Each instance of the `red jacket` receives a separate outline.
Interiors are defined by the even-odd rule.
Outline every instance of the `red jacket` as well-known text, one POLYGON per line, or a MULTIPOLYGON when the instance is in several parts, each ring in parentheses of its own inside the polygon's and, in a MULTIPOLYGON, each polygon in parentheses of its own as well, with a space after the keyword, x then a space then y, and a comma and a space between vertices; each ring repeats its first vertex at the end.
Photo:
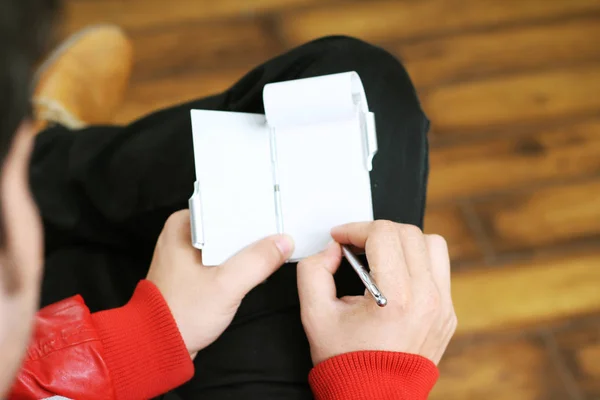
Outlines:
MULTIPOLYGON (((91 314, 79 295, 41 309, 37 316, 32 342, 27 352, 25 361, 9 397, 11 399, 42 399, 57 395, 72 399, 146 399, 160 395, 184 383, 194 375, 194 367, 168 306, 157 288, 150 281, 141 281, 128 304, 120 308, 91 314)), ((438 371, 432 362, 419 356, 402 353, 375 351, 364 351, 339 355, 319 364, 309 373, 309 382, 316 399, 338 400, 369 399, 426 399, 437 379, 438 371)))

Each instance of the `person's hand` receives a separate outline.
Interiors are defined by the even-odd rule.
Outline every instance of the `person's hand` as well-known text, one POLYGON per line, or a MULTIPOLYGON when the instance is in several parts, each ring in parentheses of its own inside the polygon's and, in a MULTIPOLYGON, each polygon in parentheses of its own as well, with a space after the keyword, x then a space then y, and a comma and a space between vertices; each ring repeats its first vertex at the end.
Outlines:
POLYGON ((216 340, 230 324, 244 296, 257 285, 263 282, 287 260, 292 253, 293 243, 289 236, 279 235, 270 236, 251 245, 232 257, 223 264, 216 267, 207 267, 202 264, 201 253, 191 245, 189 211, 185 210, 173 214, 167 221, 157 243, 152 263, 147 278, 157 286, 165 299, 174 317, 187 348, 193 359, 198 351, 206 347, 216 340))
POLYGON ((28 345, 34 321, 34 316, 39 306, 40 285, 43 262, 43 231, 40 218, 28 186, 28 168, 34 135, 33 125, 27 121, 22 124, 14 138, 9 152, 4 162, 0 176, 0 261, 0 351, 2 363, 0 367, 0 398, 4 398, 20 365, 28 345))
POLYGON ((393 351, 417 354, 425 357, 438 364, 456 328, 457 322, 451 298, 450 283, 450 265, 446 241, 439 235, 425 235, 415 226, 398 224, 387 221, 376 221, 364 223, 354 223, 335 228, 330 232, 335 241, 324 251, 299 263, 297 271, 302 321, 310 344, 311 354, 314 365, 334 356, 354 351, 371 350, 393 351), (346 244, 365 249, 372 276, 383 294, 387 297, 388 305, 380 309, 368 291, 362 296, 336 297, 336 289, 333 276, 341 261, 341 248, 338 243, 346 244))

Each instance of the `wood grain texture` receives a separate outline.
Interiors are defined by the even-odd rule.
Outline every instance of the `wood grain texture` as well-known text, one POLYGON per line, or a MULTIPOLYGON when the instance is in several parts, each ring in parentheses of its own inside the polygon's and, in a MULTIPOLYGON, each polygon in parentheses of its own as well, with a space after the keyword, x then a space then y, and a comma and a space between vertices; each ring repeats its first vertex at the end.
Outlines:
POLYGON ((525 192, 501 196, 476 204, 475 209, 488 231, 493 246, 500 251, 510 251, 528 249, 546 246, 555 246, 581 239, 594 240, 600 249, 600 179, 578 183, 566 184, 541 188, 525 192))
POLYGON ((470 82, 437 87, 423 95, 422 102, 425 110, 436 126, 436 134, 457 135, 468 133, 479 134, 491 128, 498 130, 510 130, 511 126, 522 125, 534 126, 538 124, 576 115, 587 114, 597 115, 600 108, 600 64, 563 69, 504 76, 470 82))
POLYGON ((600 11, 600 0, 529 0, 525 1, 513 0, 457 0, 435 1, 412 1, 380 0, 378 1, 347 1, 343 5, 336 3, 285 14, 281 17, 280 28, 289 45, 295 45, 322 36, 333 34, 344 34, 375 42, 390 42, 418 37, 441 36, 447 32, 486 28, 503 24, 514 24, 525 21, 541 20, 600 11))
POLYGON ((578 316, 600 312, 600 291, 597 286, 600 281, 600 247, 596 252, 549 257, 545 256, 522 262, 507 264, 499 268, 484 268, 460 271, 453 273, 452 290, 455 307, 459 321, 457 335, 503 331, 516 331, 537 326, 542 326, 578 316))
POLYGON ((431 169, 428 194, 429 202, 434 203, 459 198, 470 198, 524 188, 534 185, 545 184, 588 176, 600 175, 600 119, 588 119, 559 127, 538 129, 528 133, 455 144, 450 146, 433 148, 430 154, 431 169))
POLYGON ((217 1, 207 0, 176 0, 166 3, 162 0, 74 0, 66 2, 63 28, 69 33, 92 24, 105 23, 112 23, 117 24, 129 30, 134 29, 146 29, 151 27, 192 22, 200 23, 217 19, 236 18, 252 18, 257 15, 302 6, 320 3, 329 0, 221 0, 217 1))
POLYGON ((557 333, 556 338, 561 355, 565 361, 569 371, 587 399, 600 399, 600 322, 596 322, 585 326, 579 326, 557 333))
POLYGON ((519 25, 512 27, 445 36, 428 40, 410 41, 387 47, 403 61, 417 87, 424 88, 437 85, 483 78, 491 75, 515 73, 552 66, 568 66, 600 59, 600 48, 592 38, 600 37, 600 17, 585 17, 583 18, 561 20, 539 25, 519 25))
POLYGON ((161 79, 155 79, 138 83, 131 88, 125 100, 124 104, 115 117, 115 123, 122 124, 129 122, 149 113, 181 103, 201 98, 222 92, 231 86, 246 73, 246 69, 234 70, 225 70, 215 72, 207 72, 166 77, 161 79))
POLYGON ((424 233, 433 233, 442 235, 447 241, 450 253, 451 259, 454 262, 469 260, 479 260, 483 258, 483 254, 476 241, 476 236, 467 223, 458 205, 448 205, 447 206, 433 207, 428 206, 425 218, 424 229, 424 233))
POLYGON ((563 400, 569 398, 542 342, 536 338, 524 338, 510 341, 503 340, 495 343, 478 343, 455 348, 451 345, 440 365, 440 378, 429 399, 434 400, 536 400, 540 399, 555 400, 563 400))
POLYGON ((273 35, 269 33, 264 24, 256 20, 240 20, 231 22, 213 23, 195 23, 171 25, 160 29, 137 31, 132 32, 131 36, 135 52, 135 64, 133 76, 134 81, 160 78, 188 73, 211 72, 225 68, 245 68, 249 69, 282 51, 273 35))

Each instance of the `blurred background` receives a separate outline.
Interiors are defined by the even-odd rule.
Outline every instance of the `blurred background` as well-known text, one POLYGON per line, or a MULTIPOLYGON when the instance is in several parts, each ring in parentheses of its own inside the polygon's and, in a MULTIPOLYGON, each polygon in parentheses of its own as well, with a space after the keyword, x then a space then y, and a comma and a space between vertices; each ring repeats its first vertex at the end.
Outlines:
POLYGON ((458 332, 441 364, 441 377, 431 399, 533 400, 538 399, 600 399, 600 0, 169 0, 67 0, 64 36, 92 23, 109 22, 122 26, 133 39, 136 60, 131 88, 115 122, 126 122, 158 108, 222 91, 255 65, 287 49, 323 35, 345 33, 384 47, 403 61, 417 87, 425 111, 431 119, 431 170, 426 231, 440 233, 448 239, 453 263, 453 291, 459 322, 458 332))

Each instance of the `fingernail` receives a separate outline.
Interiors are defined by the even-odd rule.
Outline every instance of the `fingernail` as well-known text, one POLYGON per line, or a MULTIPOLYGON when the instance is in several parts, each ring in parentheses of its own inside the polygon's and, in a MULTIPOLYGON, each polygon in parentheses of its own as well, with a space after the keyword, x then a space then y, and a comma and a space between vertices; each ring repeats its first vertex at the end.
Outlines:
POLYGON ((275 244, 282 255, 286 256, 286 257, 290 255, 294 246, 294 243, 292 238, 288 235, 280 235, 275 239, 275 244))

